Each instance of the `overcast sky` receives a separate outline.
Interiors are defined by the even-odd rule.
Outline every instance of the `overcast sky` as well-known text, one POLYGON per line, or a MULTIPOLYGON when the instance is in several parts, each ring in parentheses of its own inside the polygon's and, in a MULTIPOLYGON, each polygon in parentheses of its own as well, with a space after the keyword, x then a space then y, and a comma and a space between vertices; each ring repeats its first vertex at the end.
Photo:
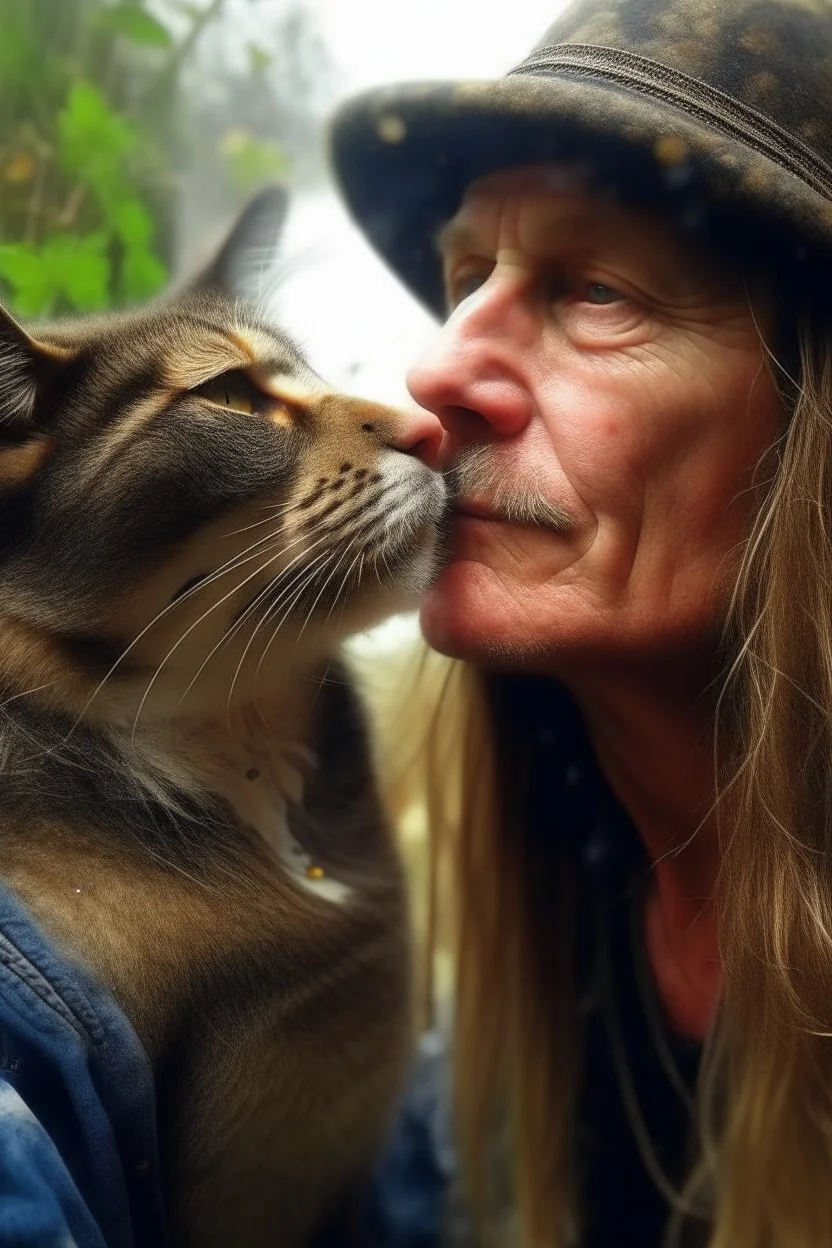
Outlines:
POLYGON ((489 76, 503 74, 526 55, 563 6, 556 0, 439 0, 321 0, 306 0, 307 7, 318 16, 319 25, 333 58, 342 70, 347 89, 409 78, 448 78, 489 76))
MULTIPOLYGON (((405 401, 404 377, 407 367, 431 338, 433 323, 382 267, 331 194, 297 202, 290 220, 284 253, 297 258, 294 276, 278 294, 279 313, 307 350, 314 367, 333 383, 383 401, 405 401)), ((339 93, 349 94, 367 86, 410 79, 497 77, 524 58, 563 5, 557 0, 431 0, 305 0, 317 16, 320 33, 339 72, 339 93)))

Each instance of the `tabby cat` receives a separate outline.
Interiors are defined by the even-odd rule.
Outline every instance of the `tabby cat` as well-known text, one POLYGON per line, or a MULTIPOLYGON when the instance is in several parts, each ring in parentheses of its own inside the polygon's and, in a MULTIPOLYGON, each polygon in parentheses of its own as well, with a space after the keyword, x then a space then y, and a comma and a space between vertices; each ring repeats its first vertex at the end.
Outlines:
POLYGON ((364 402, 327 389, 286 336, 232 287, 246 245, 282 212, 283 197, 271 191, 246 211, 212 266, 196 284, 153 307, 111 317, 23 329, 4 311, 0 321, 0 874, 61 949, 114 993, 149 1054, 157 1085, 161 1163, 173 1244, 205 1248, 301 1247, 341 1208, 374 1163, 402 1076, 409 1044, 408 950, 400 869, 374 784, 361 713, 337 654, 341 638, 413 602, 433 573, 444 501, 443 479, 429 465, 438 427, 431 418, 364 402))

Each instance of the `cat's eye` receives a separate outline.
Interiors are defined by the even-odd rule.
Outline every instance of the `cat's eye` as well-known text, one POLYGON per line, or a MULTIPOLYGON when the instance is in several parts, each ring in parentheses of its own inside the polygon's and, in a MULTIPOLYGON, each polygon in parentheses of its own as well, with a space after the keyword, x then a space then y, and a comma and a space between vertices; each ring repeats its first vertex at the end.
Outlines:
POLYGON ((218 406, 241 413, 250 414, 265 412, 269 405, 269 399, 250 379, 242 370, 236 369, 225 372, 195 388, 192 393, 218 406))

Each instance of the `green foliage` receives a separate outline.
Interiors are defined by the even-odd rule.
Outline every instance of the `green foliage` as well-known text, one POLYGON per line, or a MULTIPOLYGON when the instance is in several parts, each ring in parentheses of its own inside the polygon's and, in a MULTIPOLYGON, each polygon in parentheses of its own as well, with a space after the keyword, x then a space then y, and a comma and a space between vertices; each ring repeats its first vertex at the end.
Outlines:
POLYGON ((114 9, 104 11, 97 15, 101 28, 127 37, 135 43, 155 47, 170 48, 173 44, 172 34, 165 25, 144 9, 138 0, 127 0, 114 9))
POLYGON ((14 306, 21 315, 33 317, 51 313, 60 307, 69 307, 82 312, 102 310, 108 303, 110 263, 107 253, 108 238, 103 231, 80 238, 71 234, 51 234, 37 245, 18 243, 0 245, 0 275, 15 292, 14 306))
MULTIPOLYGON (((0 298, 21 315, 33 318, 123 306, 155 295, 168 281, 177 145, 182 113, 180 87, 203 31, 221 16, 225 0, 0 0, 0 298)), ((228 185, 238 196, 286 170, 280 147, 242 132, 221 153, 228 185)), ((264 50, 251 46, 250 61, 262 70, 271 60, 264 50)))

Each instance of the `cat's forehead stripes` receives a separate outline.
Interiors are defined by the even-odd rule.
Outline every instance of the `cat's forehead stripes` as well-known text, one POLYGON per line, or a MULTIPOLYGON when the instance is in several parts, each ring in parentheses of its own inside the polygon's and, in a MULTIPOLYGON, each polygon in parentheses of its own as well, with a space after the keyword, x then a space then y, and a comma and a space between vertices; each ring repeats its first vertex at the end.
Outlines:
POLYGON ((84 467, 78 469, 79 479, 89 483, 95 482, 101 473, 127 443, 142 432, 149 422, 169 406, 171 395, 168 390, 156 392, 143 401, 136 403, 117 421, 109 425, 102 434, 95 448, 90 450, 84 467))
POLYGON ((264 394, 289 407, 303 411, 312 409, 328 391, 327 387, 311 370, 306 378, 269 370, 258 366, 247 370, 250 378, 264 394))
POLYGON ((256 357, 244 342, 235 335, 205 334, 198 337, 184 337, 166 350, 162 362, 162 380, 173 391, 183 391, 193 389, 223 372, 238 368, 245 369, 254 364, 256 357))
POLYGON ((231 332, 219 332, 203 326, 199 334, 184 332, 184 326, 177 326, 167 342, 158 346, 158 363, 154 369, 151 361, 144 361, 150 375, 158 375, 158 383, 149 394, 133 404, 104 430, 84 469, 84 476, 92 480, 114 459, 116 455, 178 396, 232 370, 242 369, 265 394, 275 399, 275 407, 266 417, 276 424, 287 425, 293 422, 292 410, 310 409, 326 389, 318 377, 297 356, 297 364, 292 373, 287 373, 288 353, 284 343, 267 333, 242 328, 231 332))
POLYGON ((326 386, 297 351, 284 340, 261 330, 246 327, 237 329, 235 337, 241 348, 250 354, 250 362, 246 367, 246 371, 254 382, 267 394, 286 402, 301 406, 319 397, 326 386))
POLYGON ((301 358, 280 338, 258 329, 240 326, 233 330, 222 332, 204 329, 198 333, 181 331, 170 340, 160 344, 160 377, 174 392, 192 389, 227 371, 242 369, 268 393, 288 402, 292 399, 286 387, 299 386, 303 393, 294 397, 298 399, 318 392, 322 383, 301 358))

